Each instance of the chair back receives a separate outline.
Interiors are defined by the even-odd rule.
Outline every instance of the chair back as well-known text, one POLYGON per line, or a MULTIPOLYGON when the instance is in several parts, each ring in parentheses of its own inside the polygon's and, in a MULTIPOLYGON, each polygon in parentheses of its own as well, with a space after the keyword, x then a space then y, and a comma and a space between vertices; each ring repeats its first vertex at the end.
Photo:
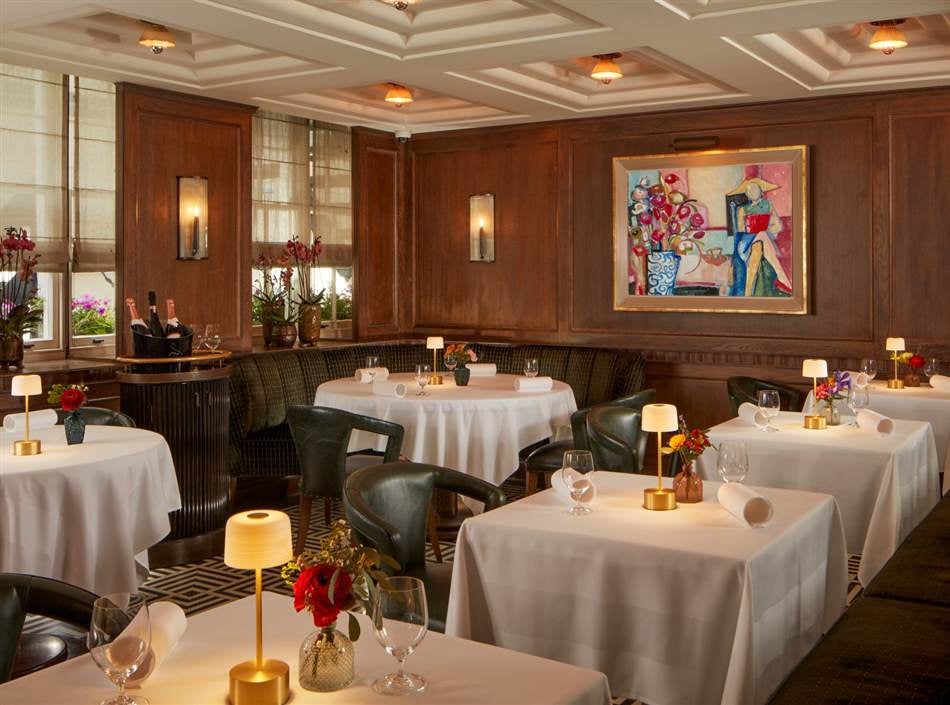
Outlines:
POLYGON ((394 462, 360 468, 345 480, 344 507, 347 518, 361 540, 398 561, 404 573, 425 564, 426 531, 429 508, 434 488, 458 493, 484 503, 486 512, 505 503, 506 497, 500 489, 483 480, 440 466, 407 462, 394 462))
POLYGON ((300 491, 302 495, 336 498, 342 497, 343 482, 345 477, 347 452, 351 434, 355 429, 387 436, 384 463, 398 460, 405 431, 400 425, 330 407, 292 406, 287 409, 287 420, 295 447, 301 472, 300 491))
MULTIPOLYGON (((572 436, 574 450, 590 450, 587 434, 587 418, 591 408, 585 408, 574 412, 571 417, 572 436)), ((621 406, 640 412, 644 405, 655 402, 656 391, 652 389, 647 389, 628 396, 619 398, 605 404, 612 406, 621 406)), ((645 449, 646 434, 643 434, 643 446, 645 449)))
POLYGON ((757 393, 761 390, 773 390, 778 391, 780 399, 780 408, 784 411, 801 411, 804 405, 805 393, 800 390, 777 382, 742 376, 735 376, 727 379, 727 390, 733 409, 734 415, 738 415, 738 409, 741 404, 747 402, 754 404, 758 404, 757 393))
POLYGON ((136 424, 132 418, 121 412, 106 408, 89 406, 82 407, 75 412, 70 412, 59 409, 56 410, 57 416, 57 425, 62 425, 66 417, 72 413, 78 413, 79 415, 87 425, 94 425, 113 426, 135 428, 136 424))
POLYGON ((614 405, 602 405, 592 409, 587 418, 587 432, 590 449, 594 457, 595 468, 600 469, 632 473, 642 472, 644 459, 641 441, 641 412, 624 406, 614 405))

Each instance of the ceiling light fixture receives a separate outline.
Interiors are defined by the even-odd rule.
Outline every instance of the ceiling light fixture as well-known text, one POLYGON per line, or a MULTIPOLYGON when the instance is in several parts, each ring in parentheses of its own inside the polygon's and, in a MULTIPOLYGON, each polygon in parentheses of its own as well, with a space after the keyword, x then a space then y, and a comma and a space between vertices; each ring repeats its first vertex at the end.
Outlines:
POLYGON ((403 11, 407 10, 410 5, 415 4, 419 0, 381 0, 386 4, 390 5, 398 10, 403 11))
POLYGON ((176 46, 175 40, 167 28, 163 25, 151 23, 145 23, 147 26, 138 41, 140 45, 147 47, 156 55, 161 54, 165 48, 172 48, 176 46))
POLYGON ((400 84, 390 82, 385 84, 388 88, 384 100, 389 103, 393 104, 395 107, 400 108, 407 104, 412 103, 414 99, 410 90, 404 86, 400 84))
POLYGON ((621 53, 610 53, 592 56, 598 60, 590 75, 593 79, 598 80, 605 85, 616 79, 622 78, 623 74, 615 60, 621 57, 621 53))
POLYGON ((872 37, 869 46, 871 49, 880 50, 883 54, 888 55, 892 54, 895 50, 906 47, 908 44, 906 37, 897 27, 904 23, 904 18, 887 20, 874 21, 869 24, 877 28, 872 37))

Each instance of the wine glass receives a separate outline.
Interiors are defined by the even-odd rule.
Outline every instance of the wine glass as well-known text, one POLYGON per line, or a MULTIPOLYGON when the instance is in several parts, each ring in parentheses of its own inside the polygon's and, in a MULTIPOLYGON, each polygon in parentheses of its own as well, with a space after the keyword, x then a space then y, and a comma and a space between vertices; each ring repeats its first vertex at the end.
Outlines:
POLYGON ((777 416, 780 410, 780 396, 778 390, 758 390, 757 397, 758 406, 762 414, 766 417, 767 423, 761 430, 767 432, 773 432, 779 430, 771 425, 772 419, 777 416))
POLYGON ((216 351, 221 342, 220 325, 218 324, 212 323, 205 326, 204 344, 210 351, 216 351))
POLYGON ((563 464, 564 469, 562 473, 564 480, 568 487, 574 504, 569 510, 569 514, 576 516, 588 515, 592 510, 589 505, 593 498, 593 491, 592 473, 594 469, 593 457, 591 451, 577 450, 571 450, 564 453, 563 464))
POLYGON ((744 442, 721 442, 719 449, 717 464, 717 472, 725 483, 733 482, 740 483, 747 477, 749 465, 747 448, 744 442))
POLYGON ((860 371, 866 374, 870 383, 875 378, 877 373, 877 359, 865 358, 861 362, 861 367, 860 371))
POLYGON ((929 359, 924 368, 924 371, 928 378, 932 377, 941 373, 941 366, 940 361, 935 358, 929 359))
POLYGON ((862 388, 855 384, 848 391, 846 404, 851 413, 854 417, 848 426, 858 426, 856 417, 858 410, 869 406, 869 400, 866 391, 866 385, 862 388))
POLYGON ((420 644, 427 631, 428 613, 425 586, 418 577, 396 576, 379 585, 373 603, 373 623, 376 639, 385 650, 398 661, 398 670, 380 678, 373 683, 373 689, 379 693, 389 695, 403 695, 422 692, 427 686, 426 680, 417 674, 405 672, 404 665, 406 660, 420 644))
POLYGON ((426 396, 424 389, 429 380, 431 373, 431 366, 427 364, 416 364, 415 380, 421 389, 416 396, 426 396))
POLYGON ((454 373, 454 371, 458 365, 458 359, 453 355, 446 355, 443 360, 446 370, 450 373, 454 373))
POLYGON ((536 377, 539 373, 539 363, 537 358, 527 358, 524 363, 524 376, 531 378, 536 377))
POLYGON ((148 655, 151 639, 151 632, 148 607, 144 597, 135 593, 114 593, 97 598, 94 603, 87 641, 87 645, 94 662, 119 689, 118 696, 99 705, 148 705, 148 700, 141 697, 130 697, 125 692, 126 681, 145 661, 148 655))
POLYGON ((377 373, 376 369, 379 367, 379 357, 374 355, 369 355, 365 357, 364 364, 366 372, 369 374, 371 383, 374 381, 377 373))

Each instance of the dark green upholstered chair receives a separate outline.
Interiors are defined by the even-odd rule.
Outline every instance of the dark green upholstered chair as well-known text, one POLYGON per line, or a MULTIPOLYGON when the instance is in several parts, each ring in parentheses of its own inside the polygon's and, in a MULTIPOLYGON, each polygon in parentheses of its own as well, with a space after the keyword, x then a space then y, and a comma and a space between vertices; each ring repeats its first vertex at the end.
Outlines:
MULTIPOLYGON (((125 414, 120 412, 105 408, 88 406, 80 408, 77 412, 87 425, 98 425, 113 426, 135 428, 136 424, 132 418, 125 414)), ((57 425, 63 425, 65 418, 71 413, 58 408, 57 412, 57 425)))
MULTIPOLYGON (((69 624, 85 631, 89 629, 94 601, 98 596, 83 589, 53 579, 36 576, 7 573, 0 573, 0 683, 6 682, 11 677, 26 614, 41 615, 69 624)), ((64 660, 67 656, 65 649, 51 652, 44 666, 64 660)), ((26 675, 28 671, 17 675, 26 675)))
MULTIPOLYGON (((631 473, 643 473, 646 453, 646 448, 649 434, 641 430, 641 409, 637 410, 617 405, 604 405, 592 409, 587 418, 587 433, 588 443, 593 455, 596 468, 631 473)), ((664 463, 666 474, 675 474, 676 462, 664 463)), ((673 459, 678 458, 678 454, 674 454, 673 459)))
MULTIPOLYGON (((547 443, 532 451, 525 460, 526 495, 537 491, 545 479, 562 466, 564 453, 571 449, 582 450, 589 450, 587 434, 587 418, 591 408, 575 411, 571 418, 572 438, 547 443)), ((611 401, 606 405, 616 405, 639 411, 644 405, 655 402, 656 394, 655 389, 647 389, 628 396, 611 401)), ((643 434, 642 446, 645 450, 647 435, 643 434)))
POLYGON ((347 518, 362 541, 399 562, 402 574, 420 578, 425 582, 429 612, 429 628, 444 633, 452 568, 451 563, 427 563, 425 551, 428 511, 434 489, 454 492, 484 503, 486 512, 505 503, 506 497, 500 489, 485 481, 457 471, 433 465, 404 462, 396 462, 361 468, 347 477, 344 495, 344 506, 347 518))
POLYGON ((735 376, 727 379, 727 390, 733 409, 733 414, 738 415, 738 409, 741 404, 747 402, 754 404, 758 404, 757 393, 761 390, 774 390, 779 392, 781 411, 802 411, 806 395, 803 391, 777 382, 741 376, 735 376))
POLYGON ((298 555, 304 550, 309 527, 313 498, 324 497, 325 522, 329 525, 332 499, 341 499, 345 479, 348 473, 369 464, 398 461, 404 436, 404 428, 397 424, 333 408, 306 406, 292 406, 287 411, 287 420, 296 450, 301 471, 300 488, 300 522, 295 550, 298 555), (347 450, 353 430, 370 432, 388 437, 383 457, 364 455, 348 455, 347 450))

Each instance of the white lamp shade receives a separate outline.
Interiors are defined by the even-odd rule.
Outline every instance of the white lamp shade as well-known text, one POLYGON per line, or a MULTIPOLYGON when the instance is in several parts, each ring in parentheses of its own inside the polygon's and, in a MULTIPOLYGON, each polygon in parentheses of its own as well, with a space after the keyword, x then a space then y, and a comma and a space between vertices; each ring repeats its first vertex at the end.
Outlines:
POLYGON ((643 407, 641 425, 642 430, 649 432, 665 432, 678 430, 679 426, 677 409, 675 405, 667 404, 648 404, 643 407))
POLYGON ((804 359, 802 367, 802 377, 812 378, 827 377, 828 373, 827 361, 823 359, 804 359))
POLYGON ((886 350, 893 352, 901 352, 906 350, 904 338, 900 337, 888 337, 886 340, 886 350))
POLYGON ((427 337, 426 344, 427 349, 431 349, 438 350, 444 348, 444 341, 442 336, 431 336, 427 337))
POLYGON ((42 378, 38 375, 17 375, 12 378, 11 383, 11 396, 28 396, 37 395, 42 393, 42 378))
POLYGON ((290 520, 287 514, 274 510, 253 510, 232 515, 227 521, 225 533, 224 561, 226 565, 240 569, 252 569, 273 567, 285 563, 293 558, 290 520))

